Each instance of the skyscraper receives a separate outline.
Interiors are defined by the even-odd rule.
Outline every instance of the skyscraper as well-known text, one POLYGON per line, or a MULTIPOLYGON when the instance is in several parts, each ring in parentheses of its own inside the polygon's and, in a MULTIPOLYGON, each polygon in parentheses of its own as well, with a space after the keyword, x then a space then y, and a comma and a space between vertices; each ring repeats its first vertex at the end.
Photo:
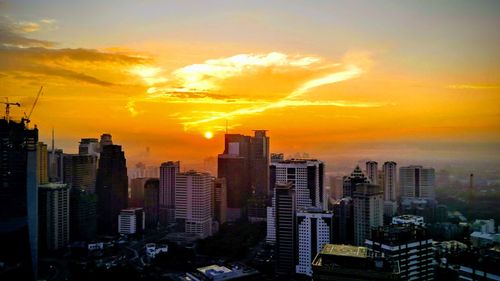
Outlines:
POLYGON ((350 176, 348 176, 344 177, 343 182, 343 197, 352 197, 357 184, 365 183, 369 183, 369 179, 365 177, 359 166, 356 166, 350 176))
POLYGON ((71 155, 67 161, 71 161, 71 180, 68 184, 72 187, 81 188, 91 193, 95 193, 97 172, 98 160, 97 156, 88 154, 89 155, 71 155))
POLYGON ((66 184, 54 183, 49 183, 44 185, 40 185, 39 188, 39 238, 40 252, 52 251, 64 248, 69 243, 70 235, 69 206, 70 202, 69 193, 69 188, 66 184))
POLYGON ((79 155, 92 155, 98 157, 100 152, 100 147, 99 142, 97 138, 82 138, 79 144, 79 155))
POLYGON ((253 192, 260 195, 269 196, 269 137, 266 136, 266 130, 256 130, 254 137, 237 134, 225 134, 225 148, 223 154, 218 154, 218 178, 226 178, 228 194, 228 220, 233 221, 245 216, 245 210, 247 202, 253 192))
POLYGON ((169 161, 161 164, 160 168, 159 189, 159 215, 160 223, 164 225, 175 222, 175 192, 176 174, 179 173, 180 167, 180 161, 172 162, 174 161, 169 161))
POLYGON ((215 177, 213 185, 214 189, 213 195, 214 207, 214 218, 218 221, 220 225, 224 224, 226 222, 227 208, 227 187, 225 178, 220 179, 215 177))
POLYGON ((296 222, 296 194, 293 186, 290 182, 285 184, 280 183, 276 184, 274 199, 275 203, 276 244, 276 273, 282 275, 290 275, 295 272, 296 260, 296 230, 295 226, 296 222))
POLYGON ((383 168, 383 178, 384 198, 384 214, 386 217, 390 217, 394 216, 397 210, 397 189, 396 191, 397 185, 397 163, 390 161, 384 163, 383 168))
POLYGON ((354 244, 354 205, 352 197, 346 197, 336 201, 333 205, 333 229, 332 242, 335 244, 347 244, 351 245, 354 244))
POLYGON ((123 234, 130 235, 144 232, 145 226, 145 214, 143 208, 128 208, 120 211, 120 212, 117 218, 118 224, 118 230, 117 228, 118 233, 123 234))
POLYGON ((37 272, 37 259, 38 219, 37 215, 38 201, 37 154, 38 129, 29 129, 22 123, 0 119, 0 240, 0 261, 4 263, 5 272, 0 268, 0 272, 5 274, 6 279, 29 280, 36 280, 37 272))
POLYGON ((360 246, 364 245, 365 239, 370 238, 370 234, 371 228, 381 226, 383 225, 383 192, 380 186, 365 183, 357 185, 353 194, 354 210, 354 244, 360 246))
POLYGON ((370 183, 375 184, 379 184, 377 183, 378 177, 378 163, 375 161, 367 161, 366 164, 366 169, 367 177, 370 181, 370 183))
POLYGON ((121 210, 127 208, 128 194, 128 180, 125 155, 120 145, 102 145, 97 176, 96 192, 97 198, 98 233, 112 234, 117 232, 117 219, 121 210))
POLYGON ((212 193, 213 185, 211 176, 207 173, 200 173, 192 170, 184 173, 179 173, 176 175, 175 208, 175 218, 178 223, 184 224, 185 232, 198 235, 201 238, 206 238, 212 234, 212 205, 212 193))
POLYGON ((38 142, 37 147, 37 162, 38 160, 37 169, 38 179, 39 179, 38 183, 41 185, 48 183, 48 154, 47 145, 42 142, 38 142))
POLYGON ((284 184, 291 182, 294 188, 295 192, 296 203, 297 209, 310 208, 312 207, 326 210, 327 200, 324 187, 324 163, 315 159, 289 159, 274 164, 276 168, 276 183, 280 183, 284 184))
POLYGON ((324 211, 320 209, 305 209, 307 210, 298 211, 296 216, 297 234, 297 258, 296 273, 312 276, 312 262, 316 255, 320 252, 324 245, 332 242, 333 218, 332 212, 324 211))
POLYGON ((433 168, 425 168, 421 166, 409 166, 405 167, 401 167, 399 171, 400 181, 399 179, 401 194, 401 198, 415 198, 431 200, 435 200, 435 172, 433 168))
POLYGON ((70 190, 70 241, 90 241, 96 238, 97 231, 97 196, 82 188, 76 187, 72 187, 70 190))
POLYGON ((55 148, 49 152, 48 153, 49 164, 48 168, 49 178, 49 182, 63 182, 63 174, 64 176, 63 169, 63 150, 61 149, 55 149, 55 148))
POLYGON ((146 228, 153 228, 157 226, 159 221, 159 179, 155 178, 150 178, 145 182, 144 189, 144 209, 146 217, 146 228))

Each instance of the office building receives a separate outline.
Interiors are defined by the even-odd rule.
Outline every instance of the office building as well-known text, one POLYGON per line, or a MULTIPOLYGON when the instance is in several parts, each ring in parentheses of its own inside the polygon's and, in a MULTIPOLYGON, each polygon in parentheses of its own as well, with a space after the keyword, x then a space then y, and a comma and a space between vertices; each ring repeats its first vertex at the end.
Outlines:
POLYGON ((118 233, 125 235, 129 235, 138 234, 143 232, 145 228, 145 214, 143 208, 128 208, 120 211, 119 215, 117 219, 118 223, 118 233))
POLYGON ((72 187, 70 190, 70 241, 90 241, 96 238, 97 232, 97 196, 82 188, 72 187))
POLYGON ((70 187, 74 187, 83 189, 90 193, 95 193, 97 172, 98 160, 97 156, 93 155, 72 155, 65 161, 70 161, 71 170, 66 177, 68 179, 72 179, 68 183, 70 187))
POLYGON ((327 198, 324 187, 324 165, 321 161, 313 159, 289 159, 274 164, 276 168, 276 183, 286 184, 286 183, 291 182, 294 188, 295 192, 296 203, 297 209, 310 208, 312 207, 326 210, 327 206, 327 198))
POLYGON ((128 198, 128 180, 125 155, 120 145, 101 145, 101 150, 97 175, 96 192, 97 198, 98 232, 102 234, 116 234, 118 217, 120 211, 127 208, 128 198))
POLYGON ((360 246, 364 245, 365 239, 370 238, 370 234, 371 228, 381 226, 383 225, 383 191, 379 185, 365 184, 358 184, 353 194, 354 212, 354 244, 360 246))
POLYGON ((397 185, 397 165, 394 161, 389 161, 384 163, 382 173, 382 181, 379 185, 383 186, 384 194, 384 217, 390 218, 396 214, 397 210, 397 200, 398 196, 397 185))
POLYGON ((366 175, 369 180, 371 184, 378 184, 378 163, 375 161, 367 161, 366 164, 366 175))
POLYGON ((350 176, 345 176, 343 179, 343 197, 352 197, 355 189, 358 184, 369 183, 369 179, 364 175, 359 166, 356 166, 350 176))
POLYGON ((213 199, 214 219, 216 219, 220 225, 224 224, 226 222, 227 208, 227 187, 225 178, 220 179, 218 178, 213 178, 213 188, 214 186, 213 199))
POLYGON ((144 208, 146 219, 146 228, 152 228, 157 227, 159 222, 159 178, 150 178, 145 182, 144 189, 144 208))
POLYGON ((99 142, 97 138, 82 138, 79 144, 79 155, 91 155, 97 157, 99 157, 100 151, 100 147, 99 142))
POLYGON ((354 244, 354 206, 353 199, 349 197, 345 197, 336 201, 333 205, 333 228, 332 243, 337 244, 346 244, 350 245, 354 244))
POLYGON ((64 154, 62 149, 57 149, 53 148, 52 150, 48 152, 48 158, 49 164, 48 166, 49 182, 63 182, 64 178, 63 177, 64 173, 63 172, 63 156, 64 154))
POLYGON ((39 238, 40 252, 44 253, 64 248, 69 243, 70 235, 70 226, 69 217, 70 213, 69 204, 69 187, 65 184, 49 183, 44 185, 39 185, 39 202, 38 206, 39 210, 39 238))
POLYGON ((176 189, 175 194, 175 219, 180 224, 184 224, 185 232, 196 235, 200 238, 206 238, 212 234, 212 205, 212 179, 209 173, 200 173, 192 170, 184 173, 178 173, 176 176, 176 181, 175 185, 176 189))
POLYGON ((37 171, 39 182, 38 180, 39 185, 47 184, 49 182, 48 179, 48 156, 47 145, 42 142, 38 142, 37 147, 37 160, 38 162, 37 167, 37 171))
POLYGON ((169 162, 162 163, 160 167, 159 190, 159 214, 160 224, 167 225, 175 222, 175 189, 176 175, 180 170, 180 161, 172 162, 174 161, 167 161, 169 162))
POLYGON ((137 207, 141 208, 144 207, 144 191, 145 185, 149 178, 135 178, 130 180, 130 190, 129 207, 137 207))
POLYGON ((113 145, 112 138, 113 137, 109 134, 105 134, 107 133, 103 134, 102 134, 100 139, 99 146, 99 151, 102 152, 103 148, 108 145, 113 145))
POLYGON ((296 194, 293 185, 290 183, 284 184, 277 182, 274 195, 275 205, 276 245, 275 253, 276 255, 276 266, 275 270, 278 275, 290 275, 295 272, 296 260, 297 255, 296 250, 296 209, 296 194))
POLYGON ((434 257, 432 241, 425 227, 410 224, 404 225, 390 225, 372 230, 371 238, 366 241, 365 246, 369 248, 373 252, 375 256, 384 256, 398 263, 399 267, 399 275, 402 280, 434 280, 434 257))
POLYGON ((332 243, 333 225, 333 216, 332 212, 324 211, 320 209, 305 209, 307 210, 298 211, 296 215, 297 235, 297 258, 296 273, 311 276, 313 272, 311 264, 316 256, 323 248, 327 244, 332 243))
POLYGON ((36 280, 37 273, 38 247, 38 198, 37 153, 38 129, 29 129, 22 123, 0 119, 0 240, 0 261, 4 266, 0 269, 0 273, 7 280, 36 280))
POLYGON ((401 193, 401 198, 414 198, 430 200, 435 200, 435 172, 433 168, 425 168, 421 166, 408 166, 406 167, 401 167, 399 171, 399 181, 401 193))
POLYGON ((380 257, 373 257, 368 248, 346 245, 327 244, 315 258, 312 264, 313 272, 313 280, 318 281, 327 281, 334 280, 351 281, 370 280, 375 281, 382 280, 386 281, 391 280, 401 280, 398 275, 397 265, 389 259, 380 257))

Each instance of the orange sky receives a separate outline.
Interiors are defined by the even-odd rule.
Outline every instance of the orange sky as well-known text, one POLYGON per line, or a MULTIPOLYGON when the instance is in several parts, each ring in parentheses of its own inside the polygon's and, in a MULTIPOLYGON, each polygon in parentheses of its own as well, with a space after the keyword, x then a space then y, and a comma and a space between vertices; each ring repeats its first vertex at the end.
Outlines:
MULTIPOLYGON (((303 18, 292 18, 296 2, 285 9, 282 2, 264 13, 260 9, 240 6, 216 9, 208 17, 220 17, 211 21, 191 15, 188 19, 145 18, 141 10, 168 9, 154 0, 147 4, 124 1, 126 23, 117 24, 118 11, 94 8, 95 16, 78 21, 64 13, 71 9, 62 4, 51 10, 26 1, 4 1, 0 33, 0 92, 12 101, 20 101, 24 107, 11 110, 18 118, 29 109, 40 86, 44 85, 44 92, 32 117, 40 129, 40 139, 50 143, 51 127, 55 128, 58 146, 75 153, 80 137, 97 137, 103 132, 111 133, 115 142, 123 145, 130 164, 142 161, 154 164, 167 160, 179 159, 193 165, 222 151, 226 119, 231 133, 251 134, 251 129, 268 129, 271 137, 271 150, 289 155, 302 152, 334 162, 350 157, 357 159, 374 158, 378 160, 404 159, 497 160, 500 141, 500 57, 498 51, 488 46, 500 42, 499 37, 483 30, 481 26, 499 22, 498 16, 490 15, 485 8, 473 10, 465 20, 468 27, 457 30, 449 23, 456 19, 438 5, 431 15, 415 12, 414 18, 394 17, 395 22, 386 22, 384 15, 362 10, 380 25, 376 30, 368 24, 356 30, 341 27, 350 23, 348 18, 337 24, 328 22, 338 9, 332 6, 333 15, 306 6, 303 18), (436 24, 429 28, 420 20, 429 20, 436 24), (212 139, 204 138, 206 131, 215 134, 212 139), (392 27, 398 25, 409 25, 408 30, 392 27), (326 34, 320 24, 331 27, 326 34)), ((360 25, 361 15, 352 19, 352 26, 360 25)), ((177 2, 179 10, 192 11, 177 2)))

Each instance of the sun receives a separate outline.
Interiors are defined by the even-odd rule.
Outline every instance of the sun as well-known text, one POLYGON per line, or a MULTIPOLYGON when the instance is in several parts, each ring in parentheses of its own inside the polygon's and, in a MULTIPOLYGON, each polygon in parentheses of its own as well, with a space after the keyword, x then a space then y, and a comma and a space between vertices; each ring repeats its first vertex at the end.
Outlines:
POLYGON ((204 137, 207 139, 212 139, 214 135, 213 132, 209 131, 207 131, 204 133, 204 137))

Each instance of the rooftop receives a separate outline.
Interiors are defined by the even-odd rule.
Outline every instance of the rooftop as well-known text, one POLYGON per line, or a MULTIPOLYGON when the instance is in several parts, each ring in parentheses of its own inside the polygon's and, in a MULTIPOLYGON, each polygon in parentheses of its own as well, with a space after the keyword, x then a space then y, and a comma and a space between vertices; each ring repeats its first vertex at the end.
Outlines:
POLYGON ((344 256, 355 257, 364 258, 368 257, 368 249, 365 247, 361 247, 348 245, 326 244, 321 251, 320 254, 325 255, 344 256))
POLYGON ((48 189, 61 189, 69 187, 66 185, 68 184, 60 183, 49 183, 45 184, 39 185, 39 188, 48 189))

